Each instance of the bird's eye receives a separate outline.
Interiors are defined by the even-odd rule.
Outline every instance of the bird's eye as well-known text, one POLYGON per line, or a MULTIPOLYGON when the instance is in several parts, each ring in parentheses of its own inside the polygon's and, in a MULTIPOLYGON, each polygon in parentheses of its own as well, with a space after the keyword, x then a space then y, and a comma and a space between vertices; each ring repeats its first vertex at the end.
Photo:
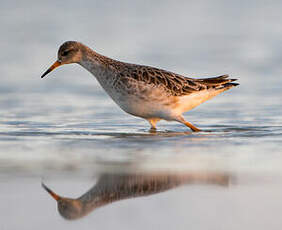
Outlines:
POLYGON ((67 50, 63 52, 62 55, 63 56, 67 56, 70 52, 70 50, 67 50))

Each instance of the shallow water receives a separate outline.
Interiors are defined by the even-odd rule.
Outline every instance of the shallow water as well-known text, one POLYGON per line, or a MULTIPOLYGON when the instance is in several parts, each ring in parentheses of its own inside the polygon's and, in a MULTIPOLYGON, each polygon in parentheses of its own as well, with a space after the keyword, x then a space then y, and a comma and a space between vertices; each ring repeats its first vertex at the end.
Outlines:
POLYGON ((282 2, 274 1, 266 5, 263 1, 234 2, 214 1, 179 1, 179 5, 169 1, 134 3, 130 1, 87 1, 85 6, 82 2, 68 1, 67 5, 54 1, 44 3, 29 1, 24 4, 13 1, 4 1, 0 9, 1 40, 0 47, 3 54, 0 58, 0 184, 1 188, 0 229, 30 229, 30 227, 44 229, 87 229, 91 228, 106 229, 240 229, 281 229, 282 193, 281 181, 282 177, 282 111, 281 100, 282 96, 281 17, 282 2), (105 55, 130 62, 155 66, 190 76, 214 76, 227 73, 239 79, 240 86, 222 94, 185 114, 185 118, 203 130, 203 132, 193 133, 181 124, 170 122, 160 122, 156 133, 150 132, 147 122, 124 113, 107 96, 92 76, 77 65, 62 66, 41 80, 41 75, 55 60, 58 47, 64 40, 80 40, 105 55), (139 185, 143 188, 132 199, 127 196, 94 210, 86 216, 74 221, 68 221, 62 218, 55 207, 56 203, 41 186, 41 181, 61 196, 74 198, 79 197, 91 188, 104 175, 111 175, 114 179, 106 180, 107 190, 113 196, 121 191, 132 195, 139 185), (166 191, 156 189, 153 195, 141 196, 148 186, 143 182, 148 179, 159 188, 168 187, 166 191), (128 188, 121 183, 118 174, 133 180, 137 187, 128 188), (115 190, 109 190, 114 181, 115 190))

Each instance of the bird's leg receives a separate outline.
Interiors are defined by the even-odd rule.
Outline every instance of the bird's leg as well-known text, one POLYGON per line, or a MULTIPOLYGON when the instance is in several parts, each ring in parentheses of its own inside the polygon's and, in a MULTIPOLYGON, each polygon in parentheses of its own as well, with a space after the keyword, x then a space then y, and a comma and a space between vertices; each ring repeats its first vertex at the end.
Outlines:
POLYGON ((202 131, 190 123, 186 121, 185 122, 184 124, 188 127, 194 132, 197 132, 202 131))
POLYGON ((180 116, 178 120, 176 121, 178 121, 190 128, 193 132, 197 132, 202 131, 187 121, 181 116, 180 116))
POLYGON ((151 126, 150 131, 156 131, 156 123, 161 119, 155 118, 150 118, 152 119, 147 119, 151 126))

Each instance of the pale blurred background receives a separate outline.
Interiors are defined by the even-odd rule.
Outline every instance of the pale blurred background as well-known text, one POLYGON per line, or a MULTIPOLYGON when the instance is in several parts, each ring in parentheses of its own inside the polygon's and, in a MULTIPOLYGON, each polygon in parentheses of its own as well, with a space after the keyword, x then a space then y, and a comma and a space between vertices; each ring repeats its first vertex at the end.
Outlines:
POLYGON ((145 221, 147 229, 204 229, 282 229, 280 214, 282 210, 281 194, 282 134, 281 102, 282 96, 282 26, 282 1, 166 1, 72 1, 9 1, 3 0, 0 9, 0 182, 1 186, 0 229, 28 229, 32 228, 49 229, 93 229, 143 229, 145 221), (239 79, 240 86, 225 93, 186 114, 187 120, 212 133, 191 134, 182 124, 160 122, 159 133, 155 135, 148 134, 148 124, 144 121, 126 114, 117 107, 105 93, 92 75, 77 65, 62 66, 41 80, 40 75, 55 61, 59 46, 66 40, 78 40, 102 54, 123 61, 154 66, 192 77, 205 77, 227 74, 239 79), (144 170, 183 170, 226 171, 236 176, 236 185, 226 188, 203 186, 186 187, 151 197, 124 201, 103 208, 80 221, 70 222, 63 220, 55 209, 55 204, 40 186, 41 179, 46 181, 62 193, 72 197, 80 195, 92 186, 99 171, 105 171, 104 164, 128 163, 140 166, 144 170), (256 179, 244 179, 246 174, 252 174, 256 179))

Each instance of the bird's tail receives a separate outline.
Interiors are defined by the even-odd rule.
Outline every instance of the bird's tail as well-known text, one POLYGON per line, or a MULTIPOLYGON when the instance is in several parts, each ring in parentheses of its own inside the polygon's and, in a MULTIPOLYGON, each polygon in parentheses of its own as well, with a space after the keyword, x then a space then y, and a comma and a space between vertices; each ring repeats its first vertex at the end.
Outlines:
POLYGON ((207 86, 208 89, 212 88, 217 90, 221 90, 224 91, 229 89, 235 86, 239 85, 239 83, 235 83, 234 81, 238 80, 236 79, 231 79, 230 80, 229 75, 221 75, 221 76, 209 78, 204 78, 195 80, 197 81, 197 82, 206 86, 207 86))
POLYGON ((233 82, 237 80, 235 79, 230 79, 228 75, 223 75, 221 76, 211 78, 195 79, 195 81, 204 86, 205 86, 204 89, 198 91, 190 94, 181 98, 180 105, 179 111, 182 113, 192 109, 202 103, 229 89, 240 84, 233 82))

